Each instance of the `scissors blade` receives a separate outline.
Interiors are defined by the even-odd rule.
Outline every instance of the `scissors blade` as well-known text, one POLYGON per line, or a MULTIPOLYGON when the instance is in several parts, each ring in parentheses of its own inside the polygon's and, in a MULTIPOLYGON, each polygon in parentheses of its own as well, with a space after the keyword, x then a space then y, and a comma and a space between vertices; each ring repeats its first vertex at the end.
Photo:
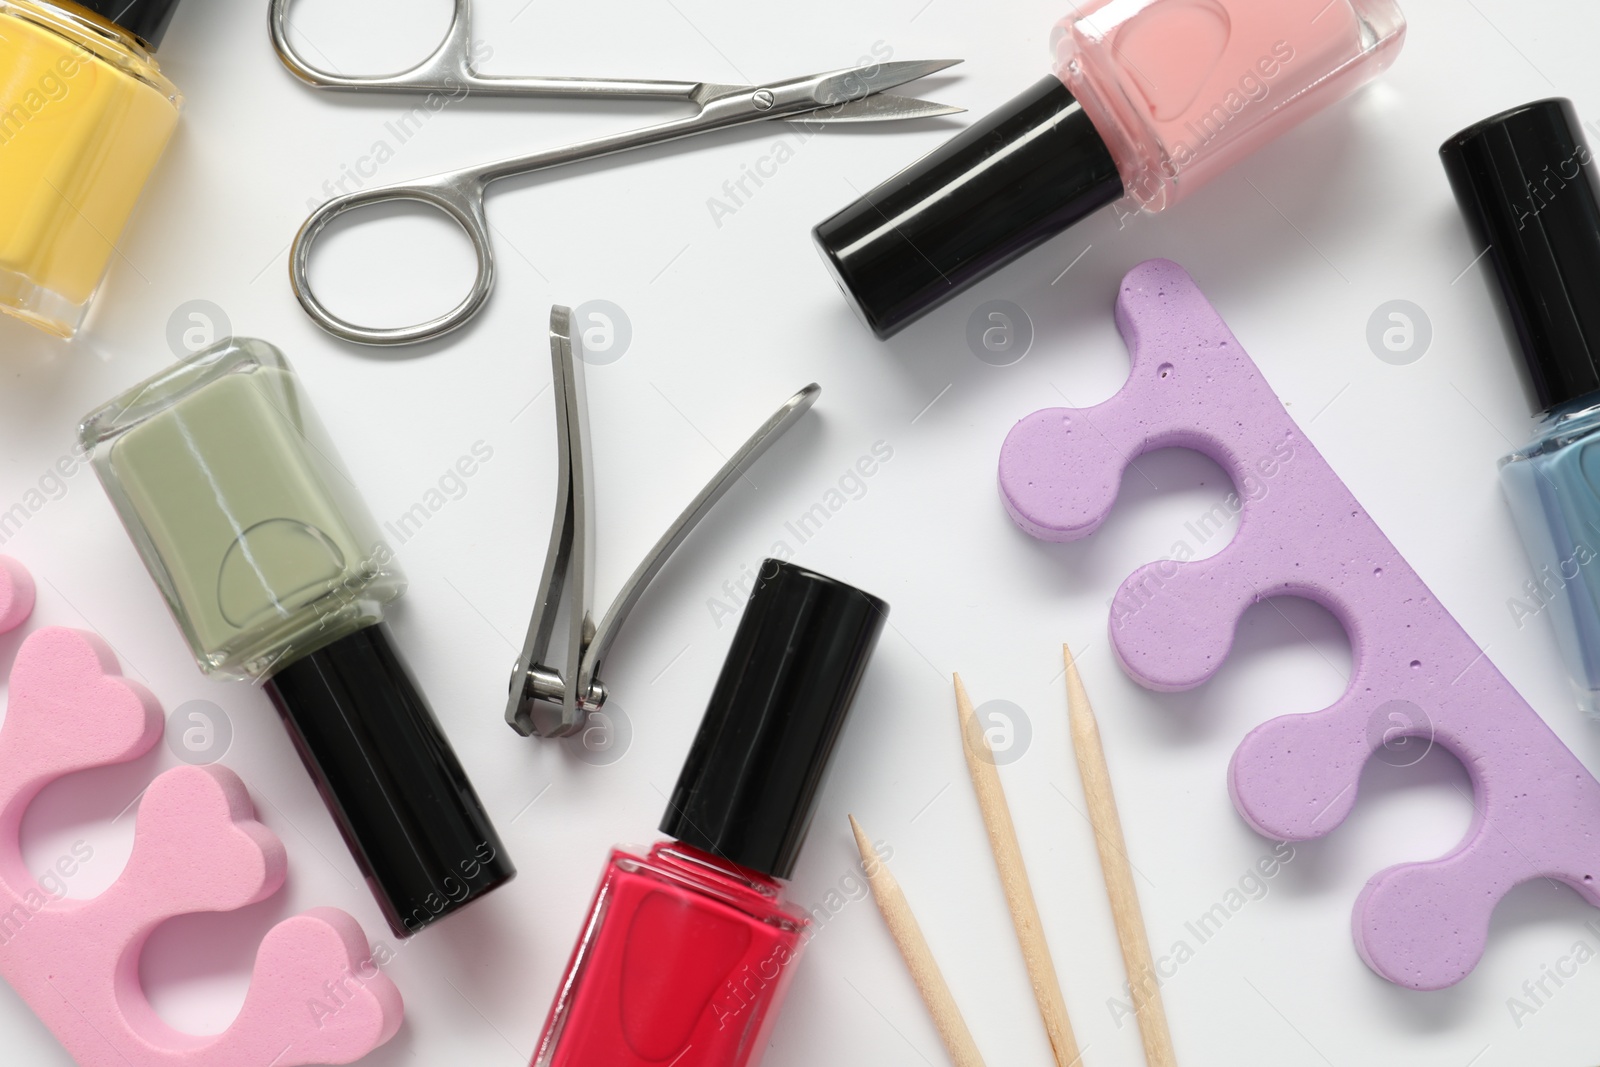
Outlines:
POLYGON ((865 98, 930 75, 962 62, 961 60, 930 60, 926 61, 899 61, 860 66, 818 76, 813 80, 812 95, 820 106, 827 107, 865 98))
POLYGON ((882 93, 793 116, 792 121, 804 123, 821 123, 832 122, 843 123, 902 120, 934 117, 963 113, 964 108, 887 93, 882 93))

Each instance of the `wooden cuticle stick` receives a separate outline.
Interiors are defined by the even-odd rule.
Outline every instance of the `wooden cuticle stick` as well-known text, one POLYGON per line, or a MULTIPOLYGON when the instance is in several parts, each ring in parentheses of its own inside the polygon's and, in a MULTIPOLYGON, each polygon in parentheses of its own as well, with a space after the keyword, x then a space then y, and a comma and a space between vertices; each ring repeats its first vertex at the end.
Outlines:
POLYGON ((953 678, 965 758, 984 820, 991 847, 1036 999, 1058 1067, 1080 1067, 1082 1060, 1044 933, 1038 907, 1029 881, 1014 826, 990 745, 979 723, 965 686, 957 673, 953 678))
POLYGON ((849 819, 869 885, 879 908, 920 993, 933 1018, 937 1030, 956 1067, 986 1067, 969 1029, 934 958, 917 921, 897 881, 877 854, 861 825, 852 814, 849 819))
POLYGON ((1079 768, 1102 869, 1148 1067, 1176 1067, 1176 1058, 1154 965, 1097 721, 1069 647, 1063 645, 1071 739, 1079 768))

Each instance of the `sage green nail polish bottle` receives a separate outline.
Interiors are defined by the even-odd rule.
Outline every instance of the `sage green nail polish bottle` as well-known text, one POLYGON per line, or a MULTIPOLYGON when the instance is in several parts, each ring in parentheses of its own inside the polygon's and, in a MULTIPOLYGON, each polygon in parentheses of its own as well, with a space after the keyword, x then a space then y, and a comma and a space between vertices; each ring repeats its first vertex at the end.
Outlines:
POLYGON ((287 360, 275 347, 255 339, 229 339, 167 369, 90 414, 79 431, 93 466, 202 670, 215 677, 263 682, 396 934, 404 937, 510 879, 516 872, 445 736, 382 623, 384 608, 403 593, 406 581, 287 360))
POLYGON ((383 606, 402 595, 406 581, 389 553, 290 367, 276 348, 256 340, 236 340, 179 364, 113 401, 84 424, 84 445, 94 448, 94 465, 204 671, 226 678, 259 680, 281 662, 313 651, 380 619, 383 606))

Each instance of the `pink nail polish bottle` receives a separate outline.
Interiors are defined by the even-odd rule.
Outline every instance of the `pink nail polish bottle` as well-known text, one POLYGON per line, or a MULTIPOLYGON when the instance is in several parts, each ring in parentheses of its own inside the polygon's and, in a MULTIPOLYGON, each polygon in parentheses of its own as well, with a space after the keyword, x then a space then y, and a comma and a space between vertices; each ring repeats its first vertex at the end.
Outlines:
POLYGON ((1393 0, 1088 0, 1058 26, 1053 38, 1055 73, 816 228, 815 241, 849 301, 880 338, 886 338, 938 305, 1101 207, 1121 199, 1133 210, 1161 211, 1288 128, 1368 82, 1392 64, 1405 36, 1405 19, 1393 0))

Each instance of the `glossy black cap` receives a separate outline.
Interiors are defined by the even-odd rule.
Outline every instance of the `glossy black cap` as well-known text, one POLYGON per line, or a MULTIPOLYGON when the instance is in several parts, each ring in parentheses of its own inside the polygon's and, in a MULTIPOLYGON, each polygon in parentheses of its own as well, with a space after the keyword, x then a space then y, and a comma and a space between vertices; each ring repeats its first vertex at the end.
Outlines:
POLYGON ((362 629, 287 665, 266 682, 266 688, 395 935, 407 937, 510 880, 517 872, 432 712, 381 624, 362 629))
POLYGON ((1457 198, 1503 292, 1507 324, 1520 343, 1538 403, 1545 411, 1600 389, 1600 176, 1571 100, 1556 98, 1517 107, 1465 129, 1444 143, 1440 153, 1457 198))
POLYGON ((883 340, 969 287, 1122 195, 1124 187, 1109 149, 1071 92, 1051 75, 814 229, 816 244, 848 300, 873 332, 883 340))
POLYGON ((114 23, 138 38, 152 51, 158 49, 180 0, 74 0, 77 4, 114 23))
POLYGON ((745 868, 781 879, 789 878, 808 830, 826 770, 889 610, 886 603, 860 590, 798 566, 767 559, 748 602, 705 715, 660 827, 664 834, 745 868))

